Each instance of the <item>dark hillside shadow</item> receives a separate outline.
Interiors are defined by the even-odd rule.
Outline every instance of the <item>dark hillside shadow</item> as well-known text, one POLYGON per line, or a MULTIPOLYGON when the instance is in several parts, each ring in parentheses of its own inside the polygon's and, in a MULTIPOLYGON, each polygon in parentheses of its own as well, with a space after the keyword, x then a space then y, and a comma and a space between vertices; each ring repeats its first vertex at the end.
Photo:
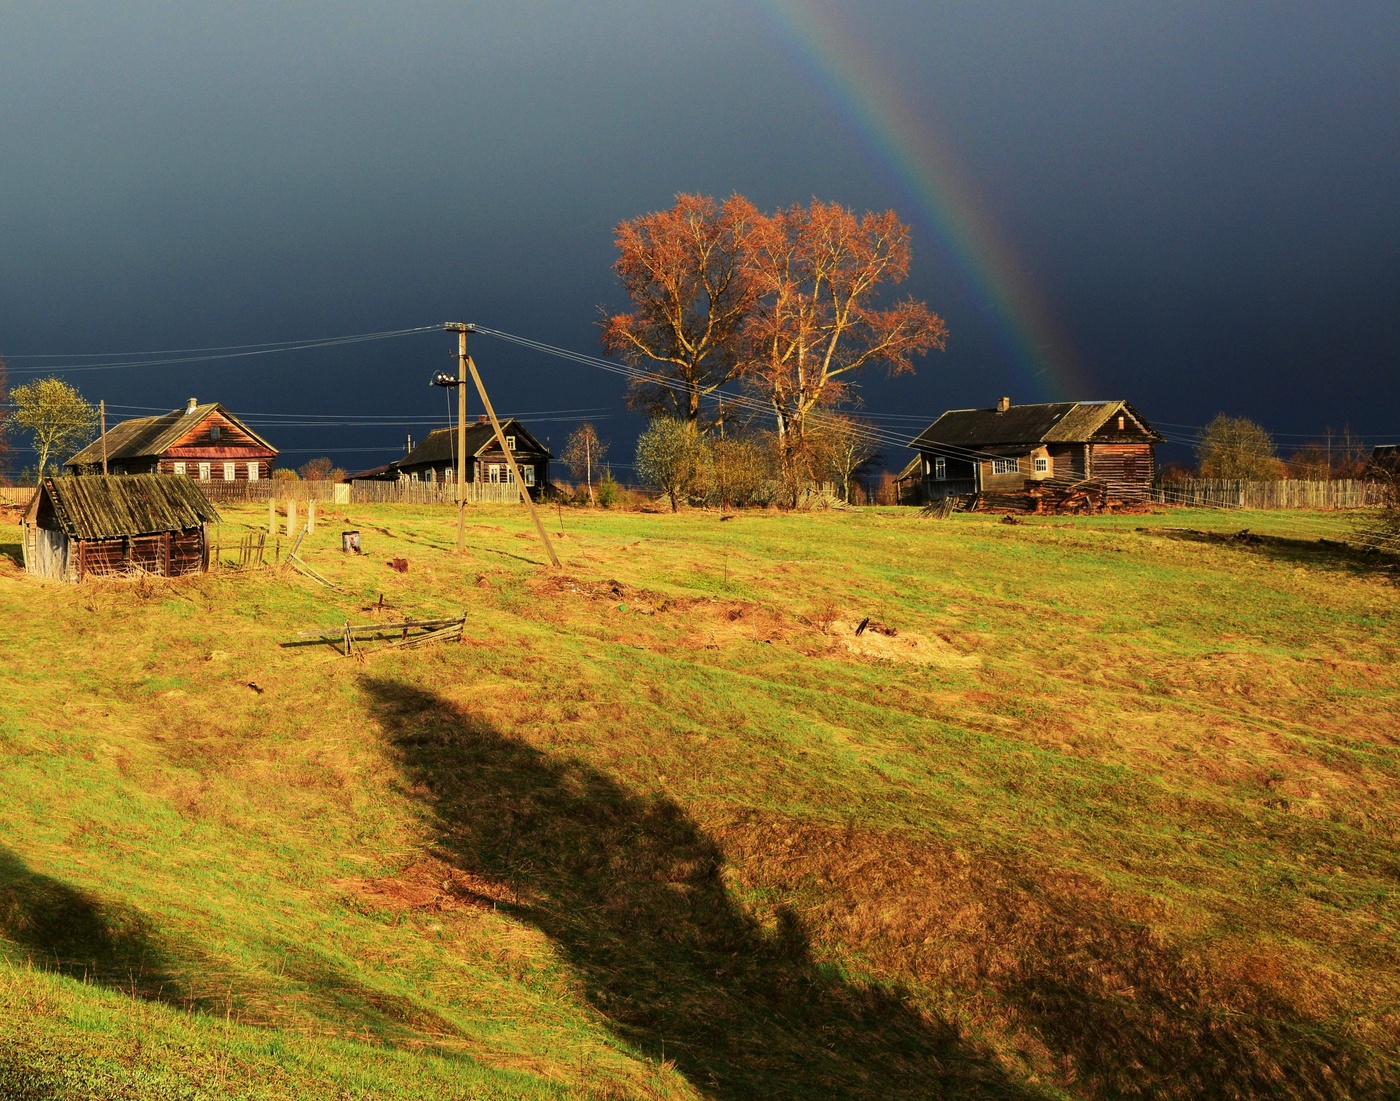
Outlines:
POLYGON ((8 558, 19 568, 23 569, 23 559, 22 544, 18 542, 11 543, 5 542, 0 542, 0 558, 8 558))
POLYGON ((715 1098, 844 1098, 1033 1097, 1036 1093, 1011 1081, 950 1024, 921 1011, 892 991, 845 980, 812 959, 801 921, 788 911, 775 931, 766 931, 731 897, 721 877, 723 853, 680 807, 666 799, 635 794, 585 764, 552 758, 473 719, 431 692, 385 679, 363 681, 388 740, 411 783, 430 790, 441 856, 465 871, 503 884, 513 913, 547 933, 578 971, 588 998, 617 1034, 655 1060, 670 1060, 695 1086, 715 1098))
POLYGON ((0 937, 17 947, 19 955, 33 967, 115 989, 131 996, 188 1007, 194 1001, 184 994, 164 952, 140 914, 105 904, 86 892, 29 869, 12 851, 0 846, 0 937))
POLYGON ((1180 541, 1225 545, 1291 565, 1311 569, 1326 569, 1350 573, 1357 576, 1384 576, 1400 582, 1400 556, 1370 549, 1354 541, 1349 542, 1325 539, 1305 539, 1258 534, 1247 529, 1233 532, 1218 532, 1179 528, 1142 528, 1144 532, 1180 541))

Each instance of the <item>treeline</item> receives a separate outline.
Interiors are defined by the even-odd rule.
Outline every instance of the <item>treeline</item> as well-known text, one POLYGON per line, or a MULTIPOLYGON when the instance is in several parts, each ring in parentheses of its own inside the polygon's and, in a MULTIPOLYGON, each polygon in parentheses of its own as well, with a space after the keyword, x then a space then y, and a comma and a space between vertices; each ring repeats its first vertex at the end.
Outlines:
MULTIPOLYGON (((806 503, 864 503, 879 495, 864 484, 884 459, 872 442, 872 427, 852 417, 827 416, 804 435, 802 449, 785 452, 777 433, 758 429, 702 431, 697 424, 671 417, 654 417, 636 444, 634 470, 639 481, 659 491, 675 512, 682 503, 723 509, 771 506, 798 507, 806 503)), ((608 506, 624 502, 625 494, 603 462, 609 447, 587 422, 572 434, 560 458, 580 484, 574 499, 608 506)), ((892 483, 885 487, 889 503, 897 503, 892 483)))

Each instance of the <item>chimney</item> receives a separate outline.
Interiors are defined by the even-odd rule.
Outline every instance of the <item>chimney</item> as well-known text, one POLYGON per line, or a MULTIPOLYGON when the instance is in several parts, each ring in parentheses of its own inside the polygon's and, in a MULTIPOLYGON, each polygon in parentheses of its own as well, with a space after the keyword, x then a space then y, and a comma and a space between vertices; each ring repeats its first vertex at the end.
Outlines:
POLYGON ((196 410, 198 403, 196 398, 192 397, 188 399, 188 403, 184 414, 188 415, 193 414, 196 410))
POLYGON ((1009 410, 1011 403, 1009 397, 1002 396, 998 401, 997 406, 997 413, 1003 413, 1009 410))
POLYGON ((477 422, 480 425, 489 423, 489 418, 485 414, 481 415, 478 415, 477 422))
POLYGON ((414 446, 414 442, 411 433, 408 433, 406 439, 406 455, 412 451, 414 446))

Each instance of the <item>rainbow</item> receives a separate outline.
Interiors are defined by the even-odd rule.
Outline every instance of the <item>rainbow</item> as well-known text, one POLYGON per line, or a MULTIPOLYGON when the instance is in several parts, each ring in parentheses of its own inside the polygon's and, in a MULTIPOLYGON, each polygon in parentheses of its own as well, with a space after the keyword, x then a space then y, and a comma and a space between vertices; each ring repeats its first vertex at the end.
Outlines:
POLYGON ((885 73, 880 60, 831 7, 806 0, 754 0, 760 14, 795 51, 800 62, 815 69, 829 85, 832 99, 871 143, 920 206, 927 221, 990 300, 1000 322, 1004 340, 1038 398, 1045 400, 1083 398, 1084 391, 1075 353, 999 226, 981 203, 928 110, 917 110, 885 73))

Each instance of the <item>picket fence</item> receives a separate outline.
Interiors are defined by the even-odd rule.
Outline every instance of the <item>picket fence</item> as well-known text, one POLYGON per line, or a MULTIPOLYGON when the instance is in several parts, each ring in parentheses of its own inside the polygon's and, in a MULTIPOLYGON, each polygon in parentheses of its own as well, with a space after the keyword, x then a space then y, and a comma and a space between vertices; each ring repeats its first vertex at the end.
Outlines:
POLYGON ((1386 486, 1379 482, 1355 480, 1308 481, 1301 480, 1250 481, 1190 479, 1162 483, 1153 488, 1152 499, 1159 503, 1193 506, 1270 510, 1300 509, 1327 510, 1376 507, 1384 503, 1386 486))

